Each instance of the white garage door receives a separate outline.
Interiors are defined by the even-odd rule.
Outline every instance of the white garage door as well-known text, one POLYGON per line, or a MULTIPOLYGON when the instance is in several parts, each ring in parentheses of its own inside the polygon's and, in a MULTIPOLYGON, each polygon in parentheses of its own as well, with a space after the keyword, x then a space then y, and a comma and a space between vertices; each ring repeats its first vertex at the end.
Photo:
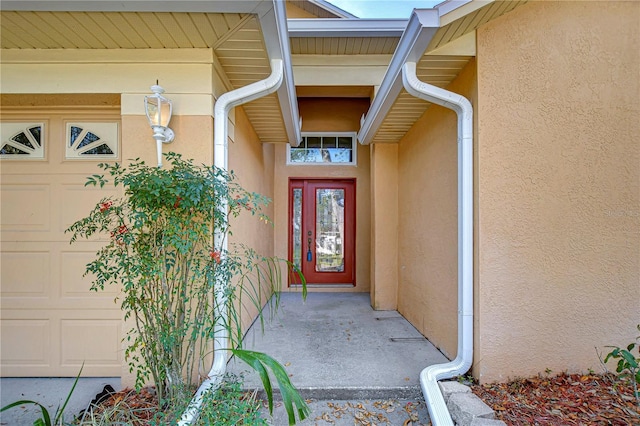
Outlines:
POLYGON ((86 177, 100 171, 97 167, 98 162, 113 162, 119 160, 119 112, 112 110, 72 111, 32 110, 26 111, 2 111, 0 151, 1 273, 0 289, 1 303, 1 373, 3 377, 54 376, 75 376, 84 362, 83 376, 120 376, 122 361, 122 318, 115 288, 99 293, 90 291, 91 276, 83 277, 85 266, 104 242, 97 239, 69 244, 69 235, 63 231, 76 220, 86 215, 100 198, 117 194, 114 188, 84 187, 86 177))

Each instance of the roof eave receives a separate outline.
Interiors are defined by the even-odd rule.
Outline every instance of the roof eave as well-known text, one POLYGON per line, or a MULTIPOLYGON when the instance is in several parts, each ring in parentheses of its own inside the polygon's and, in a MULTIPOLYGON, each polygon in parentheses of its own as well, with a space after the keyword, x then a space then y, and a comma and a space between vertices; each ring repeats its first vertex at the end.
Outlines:
POLYGON ((434 9, 414 9, 383 79, 379 89, 368 112, 362 121, 360 130, 358 134, 358 139, 361 144, 370 144, 383 121, 402 89, 402 66, 408 61, 418 62, 426 50, 440 23, 440 16, 438 11, 434 9))
POLYGON ((3 0, 0 4, 0 10, 23 11, 82 11, 105 12, 115 11, 120 12, 185 12, 218 13, 250 13, 258 16, 269 60, 276 59, 283 59, 284 71, 283 82, 277 92, 285 125, 287 141, 295 145, 301 140, 298 108, 296 102, 286 17, 286 11, 284 2, 276 0, 219 0, 215 1, 187 0, 156 1, 140 0, 104 0, 98 1, 92 0, 74 1, 66 0, 62 1, 54 0, 3 0))
POLYGON ((287 141, 293 146, 297 146, 301 140, 301 126, 299 112, 297 103, 289 43, 286 13, 286 6, 284 2, 276 0, 271 0, 272 7, 265 7, 264 12, 259 14, 259 18, 262 29, 268 56, 270 60, 277 59, 283 59, 284 72, 283 81, 277 92, 279 102, 285 125, 287 136, 287 141))

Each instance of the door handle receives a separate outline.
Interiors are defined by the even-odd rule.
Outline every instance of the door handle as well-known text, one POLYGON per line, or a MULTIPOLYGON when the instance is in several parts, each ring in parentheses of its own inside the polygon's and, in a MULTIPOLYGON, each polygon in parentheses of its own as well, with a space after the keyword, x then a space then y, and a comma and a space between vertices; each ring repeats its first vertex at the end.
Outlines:
POLYGON ((312 239, 312 231, 308 231, 308 248, 307 257, 307 261, 310 262, 312 261, 312 253, 311 249, 312 239))

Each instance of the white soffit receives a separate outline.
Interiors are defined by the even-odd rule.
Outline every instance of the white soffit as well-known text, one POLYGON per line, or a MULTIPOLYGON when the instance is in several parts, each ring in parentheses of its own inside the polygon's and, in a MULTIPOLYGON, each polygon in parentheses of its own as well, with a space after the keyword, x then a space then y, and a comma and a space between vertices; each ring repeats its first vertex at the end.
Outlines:
POLYGON ((390 55, 395 51, 400 37, 406 26, 407 20, 371 19, 288 19, 291 52, 295 55, 390 55))
POLYGON ((405 29, 408 19, 329 19, 331 18, 317 19, 312 18, 308 19, 300 18, 298 19, 288 19, 289 36, 293 38, 308 37, 400 37, 405 29))
POLYGON ((296 142, 300 140, 299 117, 295 96, 284 2, 269 0, 217 1, 193 1, 185 0, 163 1, 110 0, 92 1, 57 1, 3 0, 0 4, 2 12, 2 47, 14 50, 27 49, 186 49, 211 48, 215 53, 214 67, 222 70, 221 76, 232 89, 266 78, 270 73, 270 59, 284 60, 284 81, 276 93, 247 104, 244 108, 262 142, 296 142))
POLYGON ((344 18, 357 18, 356 16, 340 8, 325 0, 308 0, 308 2, 330 12, 339 17, 344 18))

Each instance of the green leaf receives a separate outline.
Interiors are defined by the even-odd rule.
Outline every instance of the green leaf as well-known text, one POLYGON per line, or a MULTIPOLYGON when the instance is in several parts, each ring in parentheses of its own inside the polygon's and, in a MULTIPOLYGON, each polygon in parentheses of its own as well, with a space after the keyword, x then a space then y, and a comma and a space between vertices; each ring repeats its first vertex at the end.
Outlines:
POLYGON ((265 390, 268 399, 269 411, 271 414, 273 411, 273 392, 271 384, 268 373, 266 369, 262 364, 259 359, 254 356, 254 352, 241 349, 236 349, 232 350, 233 354, 253 368, 259 374, 265 390))
MULTIPOLYGON (((295 418, 295 414, 297 409, 299 419, 303 420, 309 416, 310 410, 308 406, 297 390, 292 384, 286 371, 282 365, 276 360, 268 355, 259 352, 244 350, 232 350, 233 354, 244 360, 244 356, 254 361, 249 365, 254 366, 255 360, 260 364, 262 369, 266 371, 265 367, 271 369, 277 381, 286 411, 288 415, 289 425, 293 425, 296 423, 295 418)), ((269 402, 270 412, 272 412, 272 395, 270 396, 268 391, 265 384, 265 388, 269 402)), ((261 378, 264 384, 269 383, 269 389, 271 389, 270 380, 266 377, 266 382, 261 373, 261 378)))
POLYGON ((627 366, 627 368, 632 368, 634 369, 638 367, 638 364, 635 358, 629 351, 624 350, 620 352, 622 357, 626 362, 627 366))
POLYGON ((20 400, 5 406, 0 409, 0 413, 14 407, 26 404, 31 404, 35 405, 39 407, 41 411, 42 417, 34 421, 34 426, 51 426, 50 416, 47 409, 42 405, 36 401, 28 400, 20 400))

